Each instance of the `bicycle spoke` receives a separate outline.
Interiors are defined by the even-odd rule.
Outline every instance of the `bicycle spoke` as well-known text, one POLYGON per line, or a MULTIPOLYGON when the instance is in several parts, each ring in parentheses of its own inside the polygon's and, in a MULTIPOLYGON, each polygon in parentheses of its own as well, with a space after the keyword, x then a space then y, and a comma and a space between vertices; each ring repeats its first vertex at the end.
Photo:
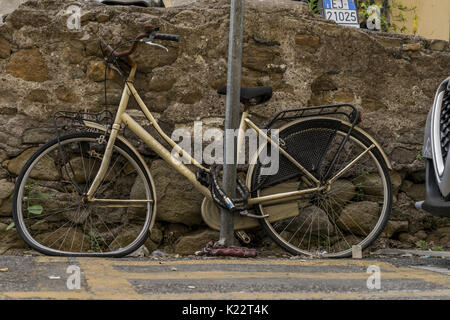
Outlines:
MULTIPOLYGON (((386 222, 390 208, 390 189, 386 182, 390 180, 388 174, 382 166, 383 160, 382 156, 375 156, 376 148, 372 142, 365 144, 352 135, 342 144, 348 133, 348 129, 340 130, 317 127, 308 127, 308 121, 296 125, 305 129, 291 130, 289 136, 284 137, 281 131, 280 136, 287 145, 287 150, 297 150, 299 163, 308 168, 313 167, 315 176, 321 180, 325 186, 299 201, 299 213, 287 219, 271 222, 267 218, 262 225, 273 225, 268 230, 270 235, 280 243, 286 249, 293 253, 302 254, 318 255, 328 257, 351 255, 352 245, 362 244, 365 246, 374 241, 374 233, 386 222), (331 180, 324 179, 326 172, 331 180), (305 158, 304 154, 308 154, 312 158, 305 158), (360 209, 364 216, 359 218, 360 209), (331 185, 325 185, 328 180, 331 185), (342 150, 337 154, 341 146, 342 150)), ((277 181, 287 181, 282 177, 291 177, 296 176, 291 166, 285 164, 281 158, 280 163, 280 171, 273 177, 258 180, 262 166, 254 166, 255 184, 260 189, 274 180, 270 187, 276 190, 277 181)), ((304 181, 305 176, 300 174, 297 179, 298 187, 294 190, 304 190, 308 188, 304 181)), ((264 204, 258 206, 262 215, 266 213, 264 204)))
POLYGON ((78 189, 86 191, 90 186, 100 167, 97 155, 102 153, 106 145, 98 144, 98 133, 82 133, 60 138, 60 142, 56 141, 43 151, 43 155, 30 164, 20 183, 21 193, 18 198, 21 204, 16 214, 21 223, 18 227, 22 229, 26 241, 37 250, 46 253, 65 255, 108 256, 118 256, 137 249, 145 240, 151 219, 154 200, 150 198, 149 182, 143 169, 144 165, 137 162, 125 145, 120 148, 115 145, 111 156, 114 160, 107 169, 105 177, 95 192, 96 199, 91 203, 80 194, 78 189), (64 173, 58 180, 44 181, 30 177, 30 172, 48 157, 58 159, 59 170, 64 173), (133 185, 144 186, 143 193, 140 188, 133 188, 133 185))

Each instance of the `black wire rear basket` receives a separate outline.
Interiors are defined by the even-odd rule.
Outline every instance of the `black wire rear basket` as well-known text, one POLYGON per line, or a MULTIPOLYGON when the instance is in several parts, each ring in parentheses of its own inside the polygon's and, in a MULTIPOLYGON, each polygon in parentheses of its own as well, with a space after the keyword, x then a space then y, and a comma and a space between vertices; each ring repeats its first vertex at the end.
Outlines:
MULTIPOLYGON (((283 142, 285 151, 306 169, 318 178, 320 178, 319 172, 320 164, 322 163, 336 132, 335 128, 331 127, 323 129, 317 127, 313 122, 306 121, 283 130, 278 139, 283 142)), ((330 116, 343 119, 351 123, 350 128, 346 136, 342 141, 336 153, 339 154, 341 149, 348 139, 353 129, 361 120, 361 115, 359 110, 351 104, 336 104, 334 105, 317 106, 285 110, 280 112, 267 124, 266 129, 270 130, 282 127, 286 123, 302 118, 312 118, 322 116, 330 116)), ((254 183, 252 192, 258 189, 269 187, 296 177, 303 175, 295 165, 283 155, 280 155, 278 172, 273 175, 261 175, 260 170, 265 167, 269 167, 270 163, 266 165, 259 162, 255 168, 254 183)), ((264 149, 264 153, 270 154, 270 149, 264 149)))
POLYGON ((79 132, 88 131, 88 127, 86 127, 86 121, 95 123, 100 125, 104 127, 109 131, 114 123, 114 115, 108 110, 104 110, 100 112, 89 112, 75 111, 62 110, 56 111, 53 115, 53 122, 54 128, 58 137, 60 137, 61 133, 64 132, 64 134, 79 132))

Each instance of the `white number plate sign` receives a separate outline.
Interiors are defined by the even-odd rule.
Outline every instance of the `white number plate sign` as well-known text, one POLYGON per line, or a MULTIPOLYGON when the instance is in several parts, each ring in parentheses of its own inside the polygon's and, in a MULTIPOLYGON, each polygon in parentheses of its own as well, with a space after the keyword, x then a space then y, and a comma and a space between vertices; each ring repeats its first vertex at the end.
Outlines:
POLYGON ((323 14, 326 19, 335 21, 338 24, 348 26, 357 27, 359 28, 358 14, 356 6, 354 0, 322 0, 322 4, 323 14))

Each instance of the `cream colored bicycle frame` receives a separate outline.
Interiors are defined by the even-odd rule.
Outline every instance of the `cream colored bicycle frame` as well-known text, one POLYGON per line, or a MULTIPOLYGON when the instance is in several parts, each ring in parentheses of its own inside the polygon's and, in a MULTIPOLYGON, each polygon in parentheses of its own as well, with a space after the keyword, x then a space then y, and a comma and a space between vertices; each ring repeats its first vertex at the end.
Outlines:
MULTIPOLYGON (((110 134, 100 168, 87 194, 87 198, 89 202, 101 205, 120 206, 138 206, 153 202, 153 200, 132 200, 98 199, 94 198, 95 193, 104 178, 109 167, 114 144, 122 125, 125 125, 140 138, 163 159, 181 174, 187 178, 205 197, 211 198, 210 191, 197 180, 195 174, 169 151, 131 117, 126 111, 130 96, 133 95, 145 116, 155 128, 157 132, 180 156, 184 158, 197 167, 207 171, 209 170, 196 161, 193 157, 176 144, 172 139, 165 134, 142 100, 134 87, 133 82, 136 70, 136 65, 134 65, 126 82, 118 110, 110 134)), ((303 173, 314 183, 307 189, 264 196, 249 199, 248 202, 251 205, 263 203, 268 204, 272 204, 299 199, 305 194, 310 193, 328 188, 332 182, 336 180, 373 148, 377 147, 375 143, 370 146, 326 183, 322 185, 315 177, 291 156, 280 146, 255 125, 248 117, 248 112, 246 109, 242 115, 238 136, 237 154, 238 155, 244 144, 245 133, 247 126, 256 131, 258 135, 264 137, 268 143, 272 144, 303 173)))

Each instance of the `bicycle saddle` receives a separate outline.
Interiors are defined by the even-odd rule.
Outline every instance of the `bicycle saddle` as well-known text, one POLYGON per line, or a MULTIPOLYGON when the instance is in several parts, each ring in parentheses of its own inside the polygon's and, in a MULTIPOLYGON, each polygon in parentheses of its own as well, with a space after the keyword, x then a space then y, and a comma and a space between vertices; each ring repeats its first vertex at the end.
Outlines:
MULTIPOLYGON (((270 86, 263 86, 259 87, 251 88, 241 87, 240 101, 244 104, 251 104, 256 105, 261 104, 267 101, 272 97, 273 91, 270 86)), ((218 89, 218 94, 225 95, 227 94, 227 86, 223 86, 218 89)))

